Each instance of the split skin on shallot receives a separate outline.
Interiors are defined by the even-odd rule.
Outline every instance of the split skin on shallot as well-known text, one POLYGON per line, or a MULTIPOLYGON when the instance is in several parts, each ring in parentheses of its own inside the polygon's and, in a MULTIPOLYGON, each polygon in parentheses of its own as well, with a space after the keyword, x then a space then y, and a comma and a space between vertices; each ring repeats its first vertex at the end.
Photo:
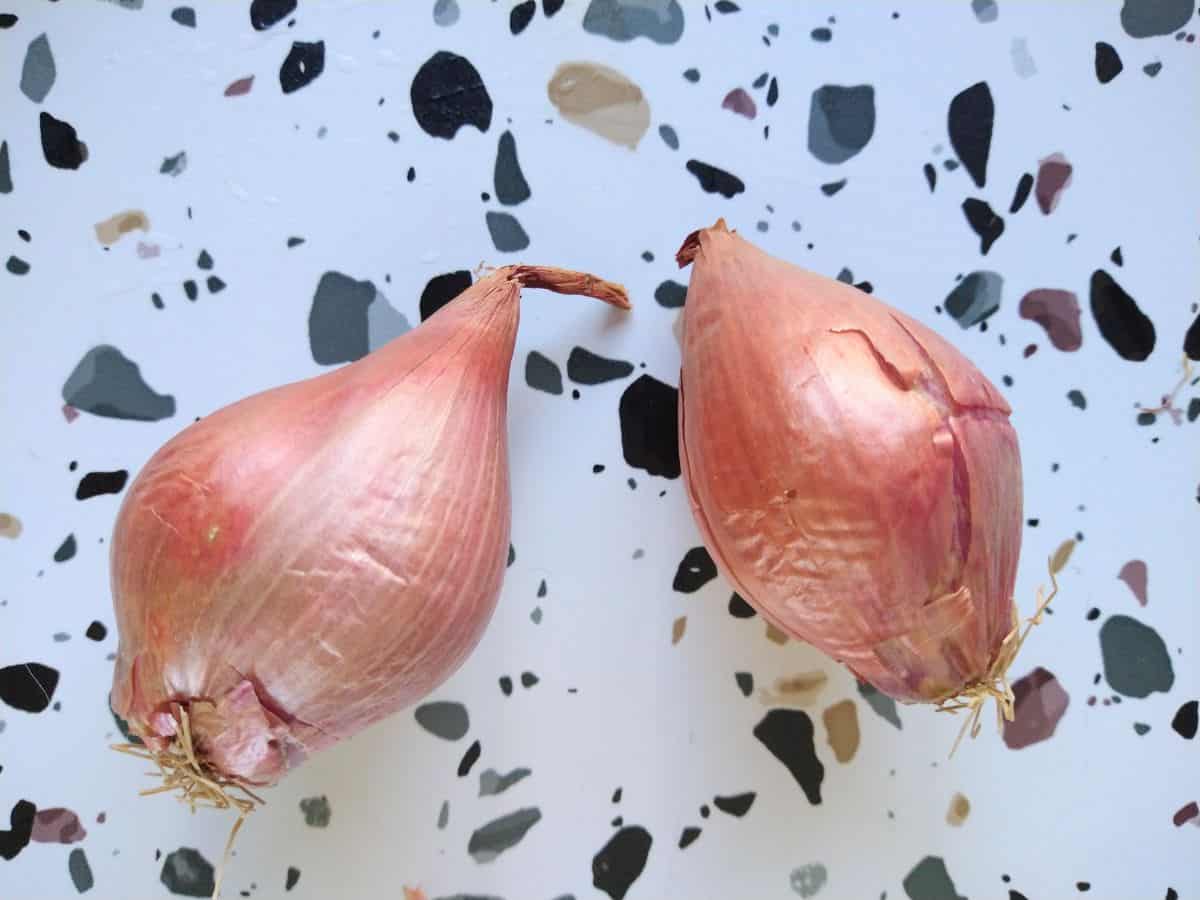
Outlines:
MULTIPOLYGON (((197 421, 162 447, 140 472, 122 504, 112 543, 112 586, 120 643, 111 698, 114 709, 145 744, 148 756, 167 767, 168 785, 204 794, 205 782, 244 787, 274 783, 304 758, 421 699, 452 674, 477 644, 494 609, 505 570, 511 519, 506 415, 507 391, 523 286, 594 297, 623 309, 630 307, 623 288, 590 275, 556 268, 518 265, 495 269, 415 329, 342 369, 251 396, 197 421)), ((206 799, 223 806, 219 790, 206 799)))

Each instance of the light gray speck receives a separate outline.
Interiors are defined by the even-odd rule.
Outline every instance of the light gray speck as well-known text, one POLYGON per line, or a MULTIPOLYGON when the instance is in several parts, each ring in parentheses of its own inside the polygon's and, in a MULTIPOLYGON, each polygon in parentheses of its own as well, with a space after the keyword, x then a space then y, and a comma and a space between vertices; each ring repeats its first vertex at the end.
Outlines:
POLYGON ((173 177, 177 177, 185 171, 187 166, 187 155, 185 151, 182 151, 173 156, 164 157, 163 161, 160 166, 159 174, 167 174, 173 177))
POLYGON ((298 805, 304 816, 305 822, 309 827, 324 828, 328 826, 331 818, 331 807, 326 796, 322 795, 301 799, 298 805))
POLYGON ((53 635, 53 640, 56 642, 65 642, 70 639, 70 635, 65 632, 58 632, 53 635))
POLYGON ((494 168, 494 189, 497 200, 502 204, 511 206, 520 204, 531 197, 530 187, 520 167, 515 140, 512 132, 506 130, 499 138, 494 168))
POLYGON ((469 717, 467 709, 463 704, 452 701, 435 701, 419 705, 413 713, 417 723, 429 733, 448 741, 457 741, 466 735, 469 729, 469 717))
POLYGON ((796 868, 791 872, 790 879, 792 890, 806 900, 816 895, 827 882, 828 876, 826 867, 819 862, 809 864, 796 868))
POLYGON ((393 307, 383 293, 376 290, 375 298, 367 309, 368 348, 373 351, 411 330, 411 325, 404 315, 393 307))
POLYGON ((1000 308, 1003 285, 1003 278, 999 273, 988 271, 976 271, 970 273, 959 282, 945 299, 944 306, 947 313, 964 329, 969 329, 989 317, 1000 308))
POLYGON ((1014 37, 1011 42, 1010 53, 1015 73, 1021 78, 1028 78, 1038 74, 1036 64, 1028 48, 1027 41, 1024 37, 1014 37))
POLYGON ((318 128, 317 133, 318 139, 322 139, 327 136, 328 130, 328 126, 323 125, 318 128))
POLYGON ((434 5, 433 12, 433 17, 434 21, 438 26, 447 27, 454 25, 458 20, 460 16, 460 10, 456 0, 437 0, 434 5))
POLYGON ((541 819, 540 809, 534 807, 520 809, 492 821, 473 832, 468 843, 468 852, 477 863, 486 863, 492 861, 503 852, 519 843, 530 829, 541 819))
POLYGON ((144 4, 144 0, 106 0, 108 2, 128 10, 141 10, 144 4))
POLYGON ((68 872, 77 891, 82 894, 90 890, 94 885, 94 877, 85 853, 82 848, 75 848, 70 853, 68 859, 68 872))
POLYGON ((902 729, 902 724, 898 714, 895 700, 881 692, 873 686, 861 681, 858 685, 858 691, 875 713, 889 722, 898 729, 902 729))
POLYGON ((526 249, 530 243, 529 237, 519 222, 513 215, 503 212, 487 211, 486 216, 486 222, 493 244, 499 252, 516 252, 526 249))
POLYGON ((11 178, 11 172, 8 145, 6 140, 0 143, 0 194, 6 194, 11 193, 13 186, 11 178))
POLYGON ((632 558, 636 560, 644 557, 645 553, 644 549, 638 547, 633 553, 632 558))
POLYGON ((310 350, 317 364, 328 365, 356 361, 372 350, 369 323, 369 309, 380 295, 371 281, 354 279, 338 271, 327 271, 321 276, 314 294, 308 321, 310 350))
POLYGON ((447 826, 449 819, 449 813, 450 809, 448 801, 443 801, 437 819, 437 827, 439 830, 443 829, 447 826))
POLYGON ((997 20, 999 11, 995 0, 972 0, 972 9, 977 19, 981 23, 989 23, 997 20))
POLYGON ((41 103, 49 93, 56 79, 56 68, 47 35, 43 33, 31 41, 26 52, 19 86, 21 91, 27 98, 36 103, 41 103))
POLYGON ((769 223, 764 220, 759 220, 756 224, 756 228, 758 232, 763 233, 767 232, 769 228, 769 223))
POLYGON ((536 606, 531 612, 530 615, 531 621, 535 624, 541 624, 543 617, 543 612, 540 606, 536 606))
POLYGON ((1 732, 2 734, 6 727, 6 723, 4 720, 0 720, 0 734, 1 732))
POLYGON ((958 894, 941 857, 925 856, 902 881, 903 887, 910 900, 967 900, 958 894))
POLYGON ((684 31, 684 15, 679 3, 674 0, 591 0, 583 20, 583 29, 589 33, 601 35, 620 42, 627 42, 639 37, 645 37, 659 44, 672 44, 678 41, 684 31))
POLYGON ((479 782, 479 797, 501 794, 510 787, 532 774, 529 768, 519 767, 506 774, 502 774, 490 768, 480 773, 479 782))
POLYGON ((1171 34, 1183 28, 1191 18, 1194 8, 1193 0, 1125 0, 1120 15, 1121 24, 1126 33, 1135 38, 1144 38, 1171 34))
POLYGON ((670 149, 675 150, 679 149, 679 140, 676 132, 672 126, 667 124, 659 125, 658 132, 663 141, 670 149))
POLYGON ((100 345, 89 350, 80 361, 65 382, 62 389, 62 397, 65 403, 80 410, 105 417, 141 421, 157 421, 175 415, 175 401, 172 395, 161 395, 152 390, 141 377, 139 367, 112 345, 100 345))
POLYGON ((857 155, 867 144, 873 135, 876 117, 874 88, 870 85, 845 86, 826 84, 814 91, 811 98, 808 129, 808 150, 820 161, 832 164, 842 163, 857 155))

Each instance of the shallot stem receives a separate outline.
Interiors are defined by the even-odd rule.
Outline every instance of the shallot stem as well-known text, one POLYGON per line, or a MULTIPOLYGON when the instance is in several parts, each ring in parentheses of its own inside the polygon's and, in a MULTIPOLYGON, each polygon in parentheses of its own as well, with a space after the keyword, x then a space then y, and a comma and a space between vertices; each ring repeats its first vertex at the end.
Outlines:
POLYGON ((625 288, 621 285, 587 273, 550 266, 516 265, 505 268, 510 277, 523 287, 539 288, 562 294, 586 296, 601 300, 621 309, 630 309, 631 305, 625 288))

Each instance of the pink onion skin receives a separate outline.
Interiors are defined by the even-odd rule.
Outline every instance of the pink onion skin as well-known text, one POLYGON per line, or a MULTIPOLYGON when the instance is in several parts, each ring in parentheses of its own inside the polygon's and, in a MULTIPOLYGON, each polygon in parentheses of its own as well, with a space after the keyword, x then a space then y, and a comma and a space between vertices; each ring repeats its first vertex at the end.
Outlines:
POLYGON ((695 518, 720 572, 773 624, 848 666, 862 680, 902 702, 929 702, 951 697, 985 677, 1013 625, 1013 594, 1022 530, 1022 475, 1017 435, 1009 421, 1010 407, 992 384, 953 345, 903 313, 854 288, 771 257, 719 223, 690 236, 679 253, 680 264, 694 263, 684 314, 679 428, 682 466, 695 518))
POLYGON ((476 645, 494 609, 506 566, 511 518, 506 415, 508 377, 518 323, 521 282, 579 294, 523 275, 562 271, 512 266, 479 281, 417 328, 345 368, 248 397, 193 424, 162 447, 140 472, 121 506, 112 544, 112 585, 120 642, 112 695, 114 709, 153 750, 169 745, 179 726, 172 702, 188 706, 193 739, 204 762, 218 773, 256 784, 271 784, 309 755, 424 697, 453 673, 476 645))

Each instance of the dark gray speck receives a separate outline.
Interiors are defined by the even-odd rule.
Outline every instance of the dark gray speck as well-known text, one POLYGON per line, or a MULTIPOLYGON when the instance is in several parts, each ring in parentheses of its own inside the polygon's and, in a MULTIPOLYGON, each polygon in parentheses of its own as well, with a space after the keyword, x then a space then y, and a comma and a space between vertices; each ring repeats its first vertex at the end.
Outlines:
POLYGON ((519 843, 527 833, 542 817, 539 809, 534 807, 520 809, 491 821, 473 832, 468 842, 468 852, 477 863, 486 863, 492 861, 503 852, 519 843))

